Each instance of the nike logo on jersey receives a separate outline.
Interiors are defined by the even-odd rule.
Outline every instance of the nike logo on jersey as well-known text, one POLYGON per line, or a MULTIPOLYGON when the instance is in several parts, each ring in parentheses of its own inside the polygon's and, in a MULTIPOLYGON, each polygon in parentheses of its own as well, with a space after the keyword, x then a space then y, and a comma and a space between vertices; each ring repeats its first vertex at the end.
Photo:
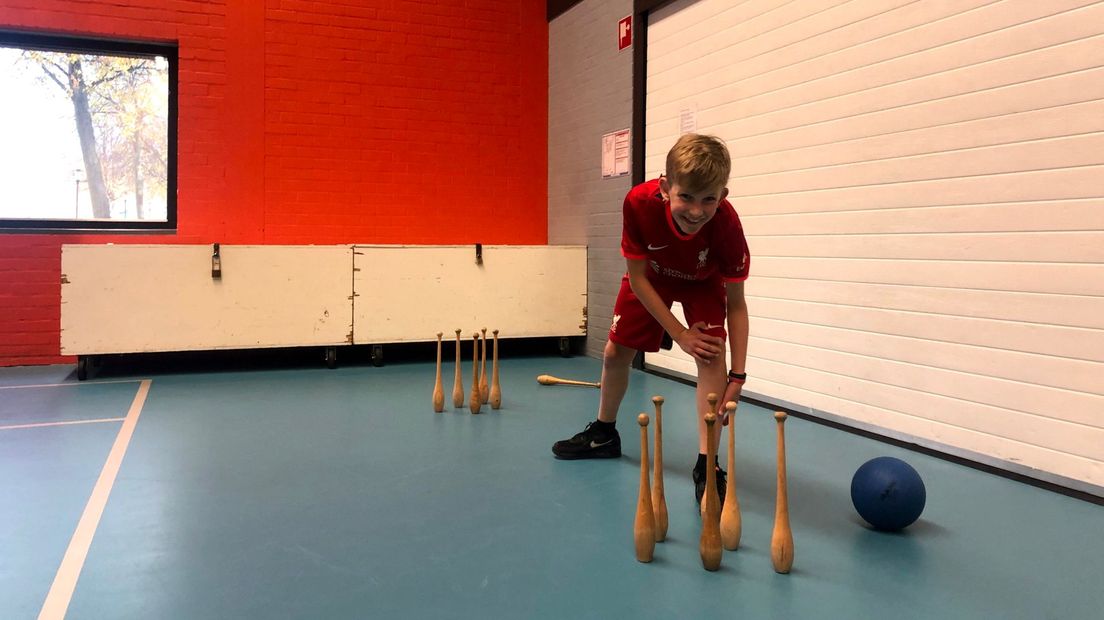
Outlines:
POLYGON ((723 326, 720 325, 710 324, 706 324, 703 329, 713 329, 718 328, 723 326))
POLYGON ((666 248, 669 244, 668 245, 656 246, 650 244, 647 246, 648 250, 653 251, 660 250, 666 248))

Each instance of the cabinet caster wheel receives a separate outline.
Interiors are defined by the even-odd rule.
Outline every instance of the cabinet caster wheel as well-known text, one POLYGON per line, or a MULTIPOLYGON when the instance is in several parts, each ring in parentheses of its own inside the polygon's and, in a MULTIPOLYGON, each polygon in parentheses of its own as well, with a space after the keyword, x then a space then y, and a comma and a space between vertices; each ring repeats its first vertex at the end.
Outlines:
POLYGON ((325 350, 324 357, 327 368, 332 369, 336 368, 337 364, 337 356, 336 347, 327 347, 325 350))
POLYGON ((561 357, 571 357, 571 350, 569 338, 565 337, 560 337, 559 339, 558 346, 561 357))
POLYGON ((379 367, 383 365, 383 352, 382 345, 372 345, 371 350, 371 362, 373 366, 379 367))

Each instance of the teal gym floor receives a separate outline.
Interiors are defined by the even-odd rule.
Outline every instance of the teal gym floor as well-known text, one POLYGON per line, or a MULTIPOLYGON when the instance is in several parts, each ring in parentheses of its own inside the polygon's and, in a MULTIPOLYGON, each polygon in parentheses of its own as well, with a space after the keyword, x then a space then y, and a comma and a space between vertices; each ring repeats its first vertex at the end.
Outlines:
MULTIPOLYGON (((789 576, 773 573, 769 552, 775 493, 775 423, 768 410, 744 403, 737 412, 737 486, 743 517, 742 548, 724 556, 718 573, 703 571, 698 553, 699 523, 689 474, 697 449, 691 417, 692 387, 635 371, 619 422, 625 455, 613 461, 555 461, 550 444, 576 432, 596 414, 597 390, 537 385, 538 373, 596 381, 601 363, 593 358, 529 357, 502 360, 503 409, 474 415, 451 407, 452 363, 444 364, 446 411, 432 412, 433 362, 406 360, 381 366, 299 367, 102 375, 78 384, 72 366, 0 368, 0 619, 38 618, 63 563, 77 580, 69 597, 60 583, 54 601, 72 618, 204 619, 209 618, 609 618, 940 618, 1063 619, 1100 618, 1104 604, 1104 507, 793 417, 786 424, 788 482, 796 561, 789 576), (919 521, 899 535, 865 528, 849 503, 850 476, 860 464, 877 455, 898 456, 916 467, 927 485, 927 507, 919 521), (639 479, 639 431, 634 414, 652 411, 650 397, 664 395, 665 482, 671 527, 650 565, 635 561, 632 534, 639 479), (113 447, 123 457, 97 520, 89 506, 113 447), (75 531, 94 532, 83 558, 70 547, 75 531), (145 402, 138 397, 142 380, 149 380, 145 402), (83 424, 40 424, 105 419, 83 424)), ((465 392, 470 389, 470 360, 464 368, 465 392)))

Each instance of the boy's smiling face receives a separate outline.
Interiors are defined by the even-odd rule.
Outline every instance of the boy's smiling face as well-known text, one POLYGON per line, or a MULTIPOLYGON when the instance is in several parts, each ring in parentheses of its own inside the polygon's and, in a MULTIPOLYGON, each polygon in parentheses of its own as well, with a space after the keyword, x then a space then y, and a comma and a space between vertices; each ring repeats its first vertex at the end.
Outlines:
POLYGON ((660 188, 665 199, 669 201, 672 218, 676 225, 684 234, 691 235, 696 234, 715 214, 720 203, 728 194, 727 188, 717 188, 694 190, 682 187, 677 183, 670 183, 666 177, 661 177, 660 182, 660 188))

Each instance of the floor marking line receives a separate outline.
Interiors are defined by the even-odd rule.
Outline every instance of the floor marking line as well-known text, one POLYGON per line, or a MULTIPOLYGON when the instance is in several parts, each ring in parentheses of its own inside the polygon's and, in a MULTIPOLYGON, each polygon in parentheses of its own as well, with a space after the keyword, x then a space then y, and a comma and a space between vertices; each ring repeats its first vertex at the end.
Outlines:
POLYGON ((151 380, 147 379, 142 381, 91 494, 57 572, 39 615, 39 620, 60 620, 64 618, 94 535, 149 391, 151 380))
POLYGON ((13 389, 41 388, 52 387, 61 387, 87 385, 100 385, 107 384, 130 383, 144 381, 137 379, 124 379, 122 380, 112 380, 87 382, 67 383, 37 384, 0 386, 0 390, 13 389))
POLYGON ((74 425, 123 421, 127 418, 119 417, 117 418, 94 419, 82 420, 76 420, 52 422, 31 423, 14 425, 0 426, 0 431, 8 430, 45 427, 69 425, 74 425))

